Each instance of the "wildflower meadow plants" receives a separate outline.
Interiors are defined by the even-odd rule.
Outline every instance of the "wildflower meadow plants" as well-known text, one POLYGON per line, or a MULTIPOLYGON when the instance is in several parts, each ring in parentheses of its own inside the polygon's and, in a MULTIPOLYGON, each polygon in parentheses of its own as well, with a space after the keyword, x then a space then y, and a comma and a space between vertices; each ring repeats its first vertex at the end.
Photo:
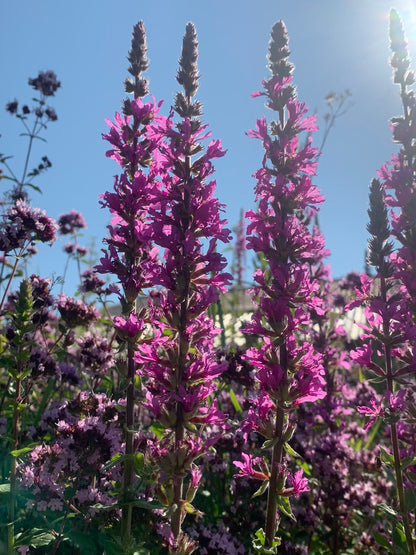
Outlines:
MULTIPOLYGON (((273 118, 262 117, 247 135, 262 142, 264 157, 254 176, 256 209, 243 212, 236 229, 232 277, 220 249, 232 239, 216 191, 213 161, 227 154, 219 140, 212 139, 199 100, 198 42, 194 24, 187 23, 176 77, 180 88, 171 105, 149 96, 147 45, 143 21, 134 26, 122 109, 115 114, 102 138, 110 145, 107 155, 121 167, 111 187, 98 200, 112 215, 100 260, 86 268, 87 249, 77 242, 86 225, 83 215, 71 207, 55 220, 31 204, 30 194, 40 189, 31 182, 52 165, 46 156, 30 171, 33 142, 58 115, 46 102, 61 86, 53 71, 41 72, 28 83, 39 95, 33 107, 10 101, 5 109, 23 123, 29 141, 19 178, 8 156, 0 155, 0 183, 13 185, 2 192, 0 298, 0 553, 39 555, 159 555, 252 555, 256 554, 306 555, 415 554, 416 541, 415 374, 416 222, 415 180, 416 102, 406 40, 398 12, 392 10, 390 18, 391 67, 401 95, 403 114, 391 120, 393 139, 401 148, 380 170, 370 186, 369 239, 366 273, 333 280, 324 261, 327 254, 317 215, 324 198, 313 182, 322 150, 311 145, 317 119, 297 97, 284 22, 273 25, 267 60, 271 75, 252 96, 263 98, 273 118), (63 248, 77 264, 80 284, 73 298, 64 293, 66 267, 59 281, 26 272, 37 241, 53 244, 57 235, 71 239, 63 248), (255 254, 253 280, 248 288, 244 278, 245 250, 255 254), (353 310, 357 316, 358 332, 346 324, 353 310)), ((344 113, 350 92, 329 94, 324 143, 336 117, 344 113)))

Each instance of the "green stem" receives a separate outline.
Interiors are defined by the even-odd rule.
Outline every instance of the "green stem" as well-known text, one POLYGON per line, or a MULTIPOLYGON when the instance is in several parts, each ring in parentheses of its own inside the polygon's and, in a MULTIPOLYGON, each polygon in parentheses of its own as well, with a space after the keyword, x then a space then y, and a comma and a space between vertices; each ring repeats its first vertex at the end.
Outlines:
POLYGON ((47 386, 43 393, 42 398, 37 411, 35 419, 35 426, 38 426, 41 418, 44 412, 52 394, 54 390, 55 382, 54 378, 50 378, 48 382, 47 386))
MULTIPOLYGON (((184 286, 180 308, 180 315, 178 335, 179 347, 176 387, 177 393, 182 384, 184 372, 185 372, 187 355, 189 348, 189 344, 186 332, 187 326, 188 304, 190 277, 190 272, 188 266, 183 268, 184 286)), ((175 507, 171 519, 171 530, 176 541, 180 536, 183 517, 182 501, 183 495, 183 484, 184 480, 183 469, 177 469, 180 471, 174 476, 173 495, 173 503, 175 507)), ((178 400, 176 408, 175 443, 175 449, 177 453, 184 438, 185 432, 183 410, 183 404, 178 400)), ((188 187, 184 186, 184 196, 183 200, 184 210, 184 214, 182 221, 183 231, 184 235, 189 226, 190 212, 190 195, 188 187)), ((191 175, 191 160, 190 156, 185 156, 185 163, 186 170, 184 184, 187 184, 191 175)))
POLYGON ((70 507, 67 504, 65 514, 62 521, 59 532, 55 537, 56 538, 51 552, 50 555, 55 555, 58 548, 62 540, 64 527, 67 519, 68 517, 70 507))
POLYGON ((224 349, 226 348, 226 338, 225 333, 224 318, 222 304, 220 298, 218 298, 217 303, 219 322, 219 323, 221 330, 221 348, 224 349))
POLYGON ((265 548, 272 548, 277 528, 277 496, 276 492, 277 488, 277 483, 283 452, 283 443, 282 439, 284 420, 284 412, 282 408, 278 407, 276 416, 275 437, 279 438, 273 449, 271 465, 271 473, 269 482, 266 513, 265 534, 265 548))
MULTIPOLYGON (((8 522, 7 545, 7 551, 8 555, 14 555, 15 552, 14 547, 14 534, 15 530, 14 526, 16 513, 16 487, 17 465, 15 456, 11 454, 10 485, 9 514, 8 522)), ((19 419, 20 413, 20 398, 21 378, 16 378, 16 385, 14 405, 13 421, 12 438, 13 438, 12 445, 12 450, 17 450, 18 448, 19 419)))
POLYGON ((13 266, 12 272, 10 276, 3 295, 2 299, 0 303, 0 310, 2 309, 11 284, 16 272, 18 264, 22 256, 28 245, 24 245, 21 249, 19 253, 16 257, 15 262, 13 266))
POLYGON ((21 190, 23 189, 24 183, 26 176, 30 157, 32 148, 33 140, 37 135, 38 130, 37 128, 39 121, 40 118, 37 116, 33 126, 32 130, 29 134, 29 143, 23 172, 21 182, 19 183, 20 189, 21 190))
MULTIPOLYGON (((277 409, 275 425, 275 431, 274 435, 277 440, 273 448, 271 464, 271 473, 269 482, 266 513, 265 534, 265 548, 272 548, 275 538, 277 527, 277 484, 283 456, 283 433, 285 413, 282 407, 278 406, 277 409)), ((284 342, 280 349, 280 364, 283 370, 287 371, 287 352, 286 345, 284 342)))
MULTIPOLYGON (((177 374, 177 382, 176 387, 178 392, 182 382, 186 364, 186 360, 189 344, 186 336, 186 332, 188 301, 188 294, 189 280, 187 280, 184 298, 181 304, 180 317, 180 327, 178 336, 179 346, 179 350, 177 374)), ((184 478, 182 469, 179 469, 179 473, 174 478, 173 504, 176 505, 171 518, 171 530, 176 541, 179 537, 181 532, 181 526, 183 519, 182 509, 183 487, 184 478)), ((184 429, 183 407, 182 403, 178 400, 176 410, 175 443, 175 450, 178 451, 184 438, 185 428, 184 429)))
MULTIPOLYGON (((396 422, 392 422, 390 426, 390 431, 392 446, 396 484, 396 489, 399 502, 400 511, 403 523, 409 555, 414 555, 415 549, 409 522, 409 517, 405 501, 405 496, 399 444, 396 422)), ((384 344, 386 378, 388 391, 392 394, 394 393, 394 384, 392 366, 392 361, 391 348, 390 344, 384 344)), ((381 275, 380 282, 381 296, 384 302, 387 302, 387 290, 385 277, 381 275)), ((390 323, 388 319, 384 319, 383 324, 383 333, 386 338, 389 334, 390 330, 390 323)))
POLYGON ((134 462, 133 458, 134 452, 134 446, 133 442, 134 436, 134 415, 135 393, 135 374, 136 366, 133 358, 135 349, 133 343, 129 341, 128 346, 127 360, 128 366, 128 382, 126 404, 126 422, 125 437, 126 443, 125 452, 126 458, 124 464, 123 499, 121 526, 121 534, 123 545, 128 545, 131 536, 132 514, 132 508, 131 489, 134 479, 134 462))

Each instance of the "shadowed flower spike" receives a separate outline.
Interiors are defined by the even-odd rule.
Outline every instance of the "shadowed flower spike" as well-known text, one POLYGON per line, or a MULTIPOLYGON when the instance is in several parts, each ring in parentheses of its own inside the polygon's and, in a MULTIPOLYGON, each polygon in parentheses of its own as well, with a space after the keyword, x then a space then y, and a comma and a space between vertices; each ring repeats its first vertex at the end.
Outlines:
POLYGON ((288 59, 290 52, 288 45, 289 39, 286 27, 283 21, 279 20, 274 25, 271 32, 271 38, 269 44, 269 50, 268 57, 269 63, 268 67, 273 75, 278 75, 282 78, 290 76, 293 71, 294 66, 288 59))
POLYGON ((179 84, 183 86, 186 97, 194 97, 198 89, 198 83, 199 77, 197 64, 198 54, 198 45, 195 28, 193 23, 189 22, 186 27, 186 30, 183 42, 182 55, 179 61, 180 68, 177 74, 177 80, 179 84))
MULTIPOLYGON (((149 65, 149 61, 146 56, 147 48, 144 21, 139 21, 133 29, 131 47, 128 58, 130 65, 128 69, 129 73, 133 76, 134 80, 130 78, 127 78, 124 83, 126 92, 134 94, 134 99, 146 96, 149 92, 148 83, 149 85, 149 80, 140 75, 147 70, 149 65)), ((124 114, 130 114, 130 101, 126 100, 124 103, 124 114)))
POLYGON ((369 221, 367 228, 368 232, 372 235, 368 242, 368 250, 367 263, 376 267, 377 271, 386 276, 390 274, 392 270, 391 266, 386 259, 393 249, 392 243, 388 240, 390 236, 390 230, 388 220, 387 209, 384 199, 384 190, 377 179, 373 179, 371 183, 369 196, 370 208, 368 209, 369 221))
MULTIPOLYGON (((286 59, 290 56, 289 44, 289 40, 286 27, 283 21, 279 20, 272 28, 271 37, 269 44, 268 62, 269 61, 268 67, 273 76, 278 76, 278 81, 281 85, 281 91, 279 95, 270 95, 269 101, 267 105, 272 109, 277 111, 283 108, 289 99, 295 100, 296 96, 296 88, 291 82, 291 75, 294 69, 294 65, 286 59)), ((270 80, 275 83, 275 80, 270 80)))
POLYGON ((390 62, 394 72, 394 83, 400 84, 402 82, 406 80, 406 73, 410 65, 410 61, 408 51, 408 46, 400 16, 398 12, 393 8, 390 12, 390 25, 389 30, 390 44, 390 48, 393 54, 390 62))
POLYGON ((185 34, 183 40, 182 54, 179 63, 180 67, 177 74, 177 80, 179 84, 183 86, 185 95, 181 91, 176 94, 174 108, 180 117, 197 117, 201 115, 202 109, 200 102, 196 100, 191 100, 195 95, 198 89, 198 85, 199 76, 197 64, 198 54, 198 45, 195 27, 193 23, 189 22, 186 27, 185 34))

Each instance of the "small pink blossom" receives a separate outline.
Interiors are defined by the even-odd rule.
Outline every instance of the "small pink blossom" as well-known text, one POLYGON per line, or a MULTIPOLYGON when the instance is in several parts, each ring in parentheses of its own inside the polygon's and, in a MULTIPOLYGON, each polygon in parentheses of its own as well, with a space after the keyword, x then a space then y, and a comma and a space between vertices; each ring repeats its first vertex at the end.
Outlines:
POLYGON ((291 494, 297 496, 298 498, 301 493, 309 491, 308 480, 303 477, 303 469, 297 470, 293 476, 290 472, 288 475, 288 479, 292 485, 291 494))
POLYGON ((377 402, 375 398, 371 398, 370 403, 371 407, 365 406, 358 406, 357 409, 359 413, 364 414, 371 417, 365 426, 364 429, 366 432, 376 420, 380 417, 385 415, 385 410, 383 407, 381 402, 377 402))
POLYGON ((265 480, 269 477, 262 472, 256 471, 252 466, 258 464, 263 460, 259 457, 253 457, 250 454, 242 453, 243 462, 239 461, 233 461, 233 464, 240 470, 238 474, 234 475, 234 477, 248 476, 256 479, 265 480))

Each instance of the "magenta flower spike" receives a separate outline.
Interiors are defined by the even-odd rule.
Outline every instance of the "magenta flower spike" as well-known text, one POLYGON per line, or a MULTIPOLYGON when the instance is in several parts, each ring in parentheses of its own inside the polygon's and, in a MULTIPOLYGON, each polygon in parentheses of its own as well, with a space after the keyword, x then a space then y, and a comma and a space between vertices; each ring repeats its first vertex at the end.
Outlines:
MULTIPOLYGON (((255 173, 257 209, 248 211, 247 246, 258 255, 261 266, 254 274, 255 285, 252 292, 255 311, 244 331, 262 338, 262 343, 248 350, 245 357, 254 367, 258 384, 257 404, 249 414, 250 424, 266 438, 265 448, 271 446, 272 451, 268 489, 266 524, 262 547, 269 550, 276 549, 278 542, 275 536, 279 519, 277 506, 284 505, 286 514, 288 505, 281 499, 292 493, 296 495, 307 489, 306 480, 297 473, 291 479, 293 488, 285 488, 287 473, 282 471, 286 443, 293 432, 293 422, 289 425, 288 419, 297 405, 322 399, 325 395, 325 379, 321 353, 316 352, 310 343, 300 339, 299 331, 311 323, 311 311, 321 314, 320 283, 311 271, 311 267, 319 265, 326 254, 323 238, 317 229, 311 230, 309 224, 324 199, 312 182, 317 164, 317 149, 313 147, 309 134, 317 129, 314 116, 307 116, 307 107, 297 100, 291 74, 294 67, 287 60, 289 54, 287 33, 283 22, 279 21, 273 27, 268 57, 272 78, 263 82, 263 89, 252 96, 265 96, 267 106, 277 112, 277 120, 268 124, 265 117, 258 120, 256 128, 248 133, 249 137, 261 140, 265 151, 262 167, 255 173), (309 136, 301 143, 300 135, 304 132, 309 136)), ((234 463, 241 469, 241 462, 234 463)), ((243 431, 250 426, 243 425, 243 431)))
POLYGON ((182 524, 187 512, 196 512, 187 499, 194 496, 197 488, 194 460, 206 454, 224 429, 224 416, 211 398, 215 388, 215 378, 226 368, 216 360, 213 341, 218 332, 206 312, 231 281, 231 276, 223 271, 227 261, 217 250, 218 241, 229 242, 230 233, 220 215, 222 206, 214 196, 216 184, 211 177, 214 170, 212 160, 225 154, 220 142, 211 140, 205 148, 202 142, 210 137, 207 126, 200 122, 201 104, 193 98, 198 88, 197 49, 196 31, 192 23, 187 24, 177 79, 185 91, 177 93, 173 111, 168 119, 159 122, 156 132, 165 138, 159 145, 159 169, 162 182, 155 194, 155 201, 148 210, 152 221, 151 240, 163 250, 163 258, 152 276, 153 283, 160 287, 157 302, 154 306, 153 325, 161 341, 139 345, 135 358, 147 387, 146 406, 165 430, 163 438, 157 438, 156 443, 149 447, 152 458, 159 469, 159 496, 167 507, 166 513, 169 523, 165 537, 170 553, 192 553, 197 545, 182 530, 182 524), (174 112, 181 118, 175 124, 174 112))
POLYGON ((158 275, 158 248, 154 246, 150 208, 159 201, 160 174, 161 168, 159 150, 163 136, 157 128, 164 125, 165 118, 159 115, 160 104, 155 101, 145 102, 140 98, 148 93, 148 82, 141 75, 148 67, 145 31, 143 22, 139 22, 133 29, 132 46, 128 57, 130 64, 128 71, 133 76, 125 81, 126 92, 134 95, 133 99, 125 99, 122 114, 116 113, 114 122, 108 121, 110 131, 102 137, 112 145, 106 155, 114 160, 122 167, 122 173, 114 178, 114 189, 101 195, 101 205, 109 209, 113 217, 108 228, 109 236, 104 240, 108 246, 96 268, 97 272, 114 274, 119 282, 112 288, 117 292, 123 315, 114 319, 115 331, 120 342, 125 344, 125 365, 127 369, 125 452, 123 487, 123 504, 121 526, 122 543, 127 546, 131 544, 132 510, 135 495, 133 489, 134 480, 134 430, 139 394, 144 400, 144 395, 139 393, 141 386, 137 388, 138 368, 134 356, 139 342, 148 340, 143 336, 151 315, 151 307, 145 307, 138 311, 136 304, 138 297, 145 295, 147 290, 155 285, 154 275, 158 275))

